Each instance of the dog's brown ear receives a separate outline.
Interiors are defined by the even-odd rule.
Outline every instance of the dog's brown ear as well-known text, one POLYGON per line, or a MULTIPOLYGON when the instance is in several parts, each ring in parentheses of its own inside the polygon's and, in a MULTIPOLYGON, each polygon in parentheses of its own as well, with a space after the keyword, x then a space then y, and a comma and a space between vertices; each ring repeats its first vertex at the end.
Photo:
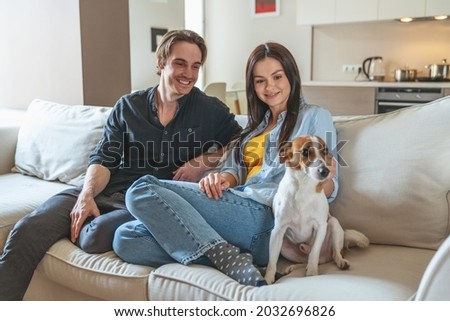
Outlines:
POLYGON ((288 142, 290 141, 286 142, 283 142, 280 146, 279 153, 280 159, 280 163, 282 163, 282 164, 286 162, 286 160, 290 159, 293 157, 292 146, 292 142, 288 142))

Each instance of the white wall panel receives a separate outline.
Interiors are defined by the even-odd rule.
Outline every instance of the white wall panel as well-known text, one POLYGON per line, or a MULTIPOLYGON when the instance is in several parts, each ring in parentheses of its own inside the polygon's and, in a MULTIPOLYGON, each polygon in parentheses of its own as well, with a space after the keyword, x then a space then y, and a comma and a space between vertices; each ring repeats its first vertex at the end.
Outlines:
POLYGON ((79 9, 78 0, 0 0, 0 108, 26 108, 32 99, 37 98, 56 101, 61 103, 74 104, 81 104, 83 100, 80 36, 79 9))

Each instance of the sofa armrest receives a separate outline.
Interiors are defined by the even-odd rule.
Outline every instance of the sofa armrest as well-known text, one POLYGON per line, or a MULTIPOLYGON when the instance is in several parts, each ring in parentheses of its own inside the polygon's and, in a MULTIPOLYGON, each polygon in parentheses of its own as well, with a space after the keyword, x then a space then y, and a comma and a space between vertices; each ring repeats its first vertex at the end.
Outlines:
POLYGON ((0 108, 0 174, 10 173, 12 168, 15 163, 15 154, 18 137, 19 128, 24 119, 26 115, 26 109, 0 108))
POLYGON ((415 299, 417 301, 446 301, 450 300, 450 289, 448 279, 449 281, 450 269, 450 235, 438 249, 428 265, 425 271, 416 294, 415 299))
POLYGON ((10 173, 11 169, 14 165, 15 161, 15 154, 17 142, 18 134, 20 126, 18 125, 0 125, 0 174, 10 173))

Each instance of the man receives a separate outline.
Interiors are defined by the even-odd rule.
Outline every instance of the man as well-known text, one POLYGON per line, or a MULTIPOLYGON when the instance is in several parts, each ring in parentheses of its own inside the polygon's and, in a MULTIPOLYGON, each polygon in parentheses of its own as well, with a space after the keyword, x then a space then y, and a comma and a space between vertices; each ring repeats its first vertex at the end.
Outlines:
POLYGON ((115 229, 123 223, 133 219, 124 202, 124 194, 133 181, 147 173, 161 178, 196 182, 205 172, 216 165, 221 155, 221 148, 242 130, 227 107, 216 98, 207 96, 194 86, 198 78, 198 73, 206 58, 207 50, 203 38, 194 32, 186 30, 176 30, 167 33, 161 40, 156 52, 157 72, 160 76, 160 85, 120 97, 107 121, 102 139, 91 154, 85 180, 82 188, 72 188, 53 196, 31 214, 17 222, 6 244, 0 260, 0 300, 22 300, 36 267, 50 246, 61 238, 68 237, 86 251, 92 253, 104 252, 110 250, 115 229))

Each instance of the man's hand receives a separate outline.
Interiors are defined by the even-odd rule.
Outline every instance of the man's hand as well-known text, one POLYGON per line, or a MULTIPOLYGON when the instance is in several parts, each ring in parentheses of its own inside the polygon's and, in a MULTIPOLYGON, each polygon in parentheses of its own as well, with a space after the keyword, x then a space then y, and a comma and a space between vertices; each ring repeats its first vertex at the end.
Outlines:
POLYGON ((228 188, 236 185, 236 181, 234 177, 230 174, 226 173, 211 173, 207 175, 207 176, 200 180, 199 185, 200 190, 206 194, 208 198, 213 198, 218 199, 222 197, 222 191, 228 188))
POLYGON ((81 229, 84 223, 89 216, 93 216, 96 217, 100 215, 100 212, 97 206, 93 197, 87 196, 80 194, 75 205, 70 214, 71 220, 71 240, 74 244, 78 238, 81 229))
POLYGON ((74 244, 78 238, 81 229, 84 223, 89 216, 97 217, 101 214, 95 202, 94 198, 102 191, 103 191, 110 179, 110 170, 99 164, 93 164, 88 167, 82 190, 70 214, 71 220, 71 240, 74 244))
POLYGON ((214 169, 217 165, 219 160, 223 153, 222 148, 216 152, 212 153, 206 153, 192 159, 184 164, 175 171, 174 172, 173 180, 193 182, 198 182, 205 174, 209 170, 214 169))
POLYGON ((198 182, 202 178, 204 174, 207 169, 205 165, 202 162, 202 156, 192 159, 184 164, 175 171, 174 172, 173 180, 182 181, 194 182, 198 182))

